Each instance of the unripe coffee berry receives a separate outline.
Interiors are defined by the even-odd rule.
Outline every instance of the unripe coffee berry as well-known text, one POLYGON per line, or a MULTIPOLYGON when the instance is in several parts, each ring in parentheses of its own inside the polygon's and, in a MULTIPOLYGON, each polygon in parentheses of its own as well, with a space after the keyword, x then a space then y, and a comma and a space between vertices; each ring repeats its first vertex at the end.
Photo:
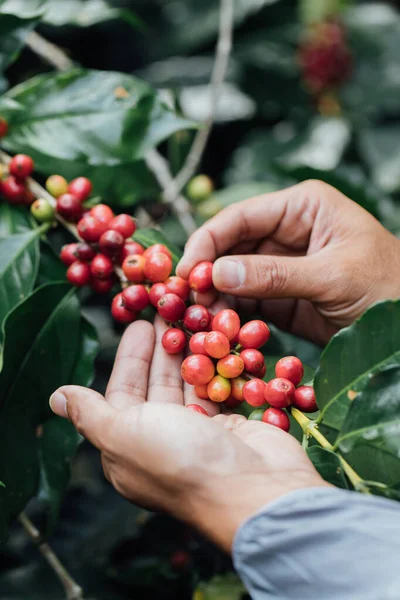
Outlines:
POLYGON ((166 279, 165 284, 167 287, 169 292, 178 295, 185 302, 188 298, 190 293, 190 288, 188 282, 180 277, 176 276, 171 276, 166 279))
POLYGON ((96 253, 94 249, 90 245, 85 242, 80 242, 82 243, 77 244, 76 251, 77 258, 85 262, 90 262, 96 255, 96 253))
POLYGON ((133 311, 142 311, 149 305, 150 301, 149 294, 145 286, 139 284, 130 286, 124 289, 122 293, 125 303, 127 309, 133 311))
POLYGON ((194 390, 196 395, 199 399, 202 399, 209 400, 209 398, 207 388, 209 386, 205 385, 200 385, 202 386, 195 386, 194 390))
POLYGON ((77 252, 78 243, 73 243, 65 245, 64 245, 61 250, 60 257, 61 261, 67 266, 69 266, 77 260, 77 255, 76 250, 77 252))
POLYGON ((186 305, 180 297, 175 294, 168 293, 164 296, 162 296, 158 302, 157 307, 158 312, 164 320, 173 322, 178 321, 182 318, 184 314, 186 309, 186 305))
POLYGON ((201 174, 192 178, 189 182, 187 186, 187 194, 190 200, 191 200, 195 203, 201 202, 205 200, 210 196, 214 189, 213 181, 206 175, 201 174))
POLYGON ((245 400, 248 404, 252 406, 257 407, 261 406, 265 404, 264 394, 266 385, 264 381, 260 379, 256 378, 247 381, 243 388, 243 395, 245 400))
POLYGON ((51 222, 53 220, 55 212, 54 207, 45 199, 40 198, 40 199, 35 200, 31 206, 31 213, 34 217, 39 223, 51 222))
POLYGON ((80 200, 74 195, 69 193, 65 193, 58 197, 56 207, 57 213, 65 219, 70 222, 78 222, 82 215, 82 208, 80 200))
POLYGON ((100 238, 99 242, 99 246, 102 253, 110 257, 115 257, 119 256, 122 250, 124 243, 124 239, 120 233, 113 230, 109 230, 104 232, 100 238))
POLYGON ((285 431, 285 432, 289 432, 290 428, 290 421, 288 415, 282 410, 278 408, 268 408, 264 413, 262 419, 263 422, 277 427, 285 431))
POLYGON ((230 351, 230 346, 229 341, 225 335, 220 332, 213 331, 206 334, 204 345, 205 349, 208 355, 214 358, 219 359, 225 357, 230 351))
POLYGON ((229 354, 219 360, 216 367, 218 374, 224 377, 229 379, 233 379, 239 377, 242 373, 244 369, 244 363, 240 356, 229 354))
POLYGON ((0 117, 0 138, 1 138, 5 137, 8 131, 8 124, 7 120, 3 117, 0 117))
POLYGON ((205 332, 196 332, 190 339, 189 343, 189 347, 190 351, 194 354, 200 354, 207 355, 207 351, 205 350, 205 346, 204 344, 207 333, 205 332))
POLYGON ((231 384, 229 380, 217 374, 209 383, 207 387, 208 397, 214 402, 220 403, 226 401, 229 397, 231 393, 231 384))
POLYGON ((46 189, 53 197, 57 198, 63 194, 67 193, 68 188, 68 184, 66 179, 60 175, 51 175, 46 181, 45 185, 46 189))
POLYGON ((142 255, 132 255, 127 257, 124 261, 122 265, 122 269, 129 282, 137 283, 141 283, 144 279, 144 268, 146 260, 142 255))
POLYGON ((153 253, 149 255, 145 258, 144 274, 146 279, 151 281, 155 283, 164 281, 168 278, 171 273, 173 265, 171 260, 166 254, 158 252, 159 253, 153 253))
POLYGON ((181 367, 181 374, 183 379, 188 383, 195 386, 202 385, 207 385, 213 378, 215 374, 215 368, 211 359, 203 355, 191 355, 184 360, 181 367))
POLYGON ((304 368, 302 362, 297 357, 293 356, 290 356, 281 358, 276 364, 275 371, 276 377, 285 378, 292 382, 294 386, 297 386, 301 381, 304 375, 304 368))
POLYGON ((266 383, 265 394, 265 401, 273 407, 276 408, 287 408, 292 402, 295 389, 293 383, 284 378, 275 378, 266 383))
POLYGON ((126 214, 120 214, 112 219, 109 223, 109 229, 117 231, 122 235, 124 239, 128 238, 132 236, 136 229, 136 224, 133 218, 126 214))
POLYGON ((209 416, 208 412, 202 407, 198 405, 194 404, 189 404, 191 405, 187 405, 186 408, 193 411, 201 414, 205 416, 209 416))
POLYGON ((113 211, 108 205, 104 204, 98 204, 90 209, 89 214, 101 222, 109 224, 115 216, 113 211))
POLYGON ((92 191, 92 184, 90 180, 85 177, 78 177, 70 182, 68 186, 68 192, 75 195, 79 199, 81 203, 88 199, 92 191))
POLYGON ((16 154, 11 160, 9 164, 9 170, 10 174, 18 178, 24 179, 28 177, 32 174, 34 167, 34 163, 31 157, 27 155, 23 154, 16 154))
POLYGON ((263 321, 259 320, 254 320, 247 323, 240 329, 239 334, 239 344, 245 349, 250 348, 255 349, 259 348, 265 344, 268 340, 270 336, 270 331, 267 325, 263 321))
POLYGON ((165 283, 156 283, 150 288, 149 295, 150 302, 152 306, 157 307, 159 300, 168 293, 169 293, 168 289, 165 283))
POLYGON ((185 333, 181 330, 177 328, 173 328, 165 331, 162 338, 162 345, 165 350, 168 354, 176 354, 181 353, 185 349, 186 343, 186 337, 185 333))
POLYGON ((11 204, 16 205, 20 204, 24 204, 25 200, 25 195, 26 189, 24 183, 15 178, 15 177, 11 175, 1 182, 1 191, 6 200, 11 204))
POLYGON ((231 382, 231 393, 233 398, 239 402, 243 402, 244 400, 243 389, 247 381, 242 377, 236 377, 238 378, 234 378, 231 382))
POLYGON ((203 293, 209 290, 213 287, 212 275, 213 263, 208 261, 202 261, 193 268, 189 276, 189 285, 191 289, 198 292, 203 293))
POLYGON ((121 292, 114 297, 112 302, 111 311, 113 318, 117 321, 121 323, 127 324, 133 322, 137 317, 137 313, 131 311, 126 308, 124 299, 121 292))
POLYGON ((261 408, 256 408, 258 409, 253 410, 248 417, 248 420, 253 421, 262 421, 262 418, 264 414, 265 410, 261 408))
POLYGON ((168 247, 163 244, 154 244, 146 249, 144 252, 144 256, 147 258, 150 254, 158 252, 160 252, 167 255, 172 261, 172 254, 168 247))
POLYGON ((111 291, 114 286, 115 282, 115 277, 113 276, 107 279, 96 279, 96 278, 91 280, 91 288, 97 293, 101 294, 105 294, 111 291))
POLYGON ((239 333, 240 327, 240 319, 238 315, 235 310, 229 309, 225 309, 218 312, 214 317, 212 321, 212 330, 221 332, 227 337, 229 341, 235 340, 239 333))
POLYGON ((255 349, 245 349, 240 353, 240 357, 241 357, 244 363, 244 370, 251 374, 258 375, 265 365, 264 357, 260 351, 255 349))
MULTIPOLYGON (((119 259, 121 263, 129 256, 134 255, 140 254, 140 255, 144 253, 144 247, 140 244, 132 240, 127 240, 125 242, 121 252, 120 259, 119 259)), ((115 232, 118 233, 120 232, 115 232)))
POLYGON ((211 320, 211 315, 205 307, 201 305, 193 305, 188 307, 185 313, 183 321, 186 328, 193 332, 197 332, 207 330, 211 320))
POLYGON ((113 273, 113 264, 110 258, 103 254, 99 253, 94 258, 91 263, 90 268, 91 266, 91 272, 94 278, 101 279, 108 279, 113 273))
POLYGON ((295 390, 292 402, 293 406, 306 413, 315 412, 319 409, 317 405, 314 388, 311 386, 301 386, 295 390))
POLYGON ((69 266, 66 273, 68 281, 77 287, 81 287, 89 283, 91 279, 91 274, 89 265, 87 263, 77 260, 69 266))

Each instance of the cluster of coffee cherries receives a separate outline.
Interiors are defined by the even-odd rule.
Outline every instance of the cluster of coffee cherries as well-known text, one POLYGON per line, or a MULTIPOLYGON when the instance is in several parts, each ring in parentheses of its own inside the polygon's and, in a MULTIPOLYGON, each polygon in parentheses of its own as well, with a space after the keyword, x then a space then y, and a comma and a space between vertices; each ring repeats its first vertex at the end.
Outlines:
POLYGON ((34 164, 32 158, 24 154, 18 154, 11 159, 8 168, 2 166, 1 170, 0 191, 1 195, 9 204, 30 206, 34 202, 35 198, 27 186, 27 180, 33 172, 34 164))

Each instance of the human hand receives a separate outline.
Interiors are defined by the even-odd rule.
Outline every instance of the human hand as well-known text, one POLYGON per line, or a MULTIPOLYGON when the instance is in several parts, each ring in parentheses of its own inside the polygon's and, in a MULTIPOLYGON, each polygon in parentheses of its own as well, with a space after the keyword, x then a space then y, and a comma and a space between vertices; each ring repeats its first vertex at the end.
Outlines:
MULTIPOLYGON (((264 316, 281 328, 324 345, 338 329, 351 323, 377 300, 400 297, 400 242, 366 211, 329 185, 318 181, 307 181, 288 189, 254 198, 229 206, 195 232, 187 243, 184 254, 177 271, 181 277, 188 278, 191 269, 201 260, 216 261, 213 270, 214 285, 217 290, 240 299, 241 308, 253 313, 257 311, 257 300, 264 316)), ((207 305, 215 299, 213 294, 197 294, 197 302, 207 305)))
POLYGON ((52 410, 58 415, 69 418, 80 433, 100 449, 105 476, 123 496, 144 507, 165 511, 195 527, 226 550, 230 551, 235 533, 241 524, 265 504, 295 489, 327 485, 317 473, 298 442, 280 429, 236 415, 218 415, 219 405, 197 399, 192 388, 184 390, 180 373, 181 355, 167 355, 159 342, 166 327, 158 318, 154 327, 143 320, 130 325, 122 339, 105 397, 92 390, 76 386, 63 386, 50 399, 52 410), (202 404, 210 414, 217 415, 212 418, 184 409, 184 404, 202 404))

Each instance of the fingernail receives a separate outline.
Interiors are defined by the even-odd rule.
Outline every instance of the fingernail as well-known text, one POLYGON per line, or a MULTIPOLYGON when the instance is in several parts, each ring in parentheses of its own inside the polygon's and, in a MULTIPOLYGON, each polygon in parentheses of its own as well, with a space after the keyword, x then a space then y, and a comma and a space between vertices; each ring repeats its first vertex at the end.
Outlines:
POLYGON ((57 415, 66 418, 68 417, 67 408, 67 399, 65 395, 58 391, 56 391, 51 395, 49 402, 51 410, 57 415))
POLYGON ((213 276, 218 288, 222 288, 233 289, 242 286, 245 281, 246 274, 244 265, 238 261, 230 259, 218 259, 214 265, 213 276))

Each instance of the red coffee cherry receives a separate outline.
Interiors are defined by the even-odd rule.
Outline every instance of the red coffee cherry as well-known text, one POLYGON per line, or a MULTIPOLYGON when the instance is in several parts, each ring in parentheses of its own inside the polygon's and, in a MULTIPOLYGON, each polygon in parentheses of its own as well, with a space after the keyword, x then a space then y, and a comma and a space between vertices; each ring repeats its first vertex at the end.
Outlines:
POLYGON ((0 117, 0 138, 2 138, 7 135, 8 129, 8 124, 7 120, 3 117, 0 117))
POLYGON ((292 402, 294 395, 295 389, 293 383, 286 379, 282 378, 276 378, 271 380, 266 384, 265 393, 265 401, 273 407, 276 408, 285 408, 289 406, 292 402))
POLYGON ((204 344, 206 335, 207 335, 207 332, 196 332, 190 339, 189 343, 189 347, 190 351, 194 354, 200 354, 207 355, 204 344))
POLYGON ((150 301, 149 294, 145 286, 139 284, 130 286, 124 289, 122 293, 125 303, 126 309, 133 311, 142 311, 149 305, 150 301))
POLYGON ((194 404, 189 404, 191 405, 187 405, 186 408, 195 412, 197 412, 206 416, 209 416, 208 412, 202 407, 198 405, 194 404))
POLYGON ((293 405, 300 410, 306 413, 315 412, 319 409, 317 405, 314 388, 310 386, 302 386, 295 389, 294 396, 292 402, 293 405))
POLYGON ((257 376, 261 379, 263 379, 265 377, 267 370, 267 368, 265 364, 264 365, 257 373, 257 376))
MULTIPOLYGON (((89 243, 94 243, 98 242, 103 233, 107 230, 107 224, 97 220, 89 214, 85 214, 79 221, 77 225, 77 229, 79 234, 82 239, 89 243)), ((58 199, 59 202, 62 197, 58 199)))
POLYGON ((203 293, 209 290, 213 287, 212 275, 213 263, 208 261, 202 261, 193 268, 189 276, 189 287, 195 291, 203 293))
POLYGON ((232 397, 240 403, 244 401, 243 388, 247 381, 242 377, 237 377, 231 381, 231 389, 232 397))
POLYGON ((108 205, 104 204, 98 204, 90 209, 89 214, 101 222, 109 224, 115 216, 113 211, 108 205))
POLYGON ((202 386, 195 386, 194 390, 198 398, 201 399, 209 400, 209 398, 207 388, 209 386, 205 385, 200 385, 202 386))
POLYGON ((146 249, 144 252, 144 256, 147 258, 150 254, 158 252, 165 254, 172 260, 172 254, 168 247, 163 244, 154 244, 146 249))
MULTIPOLYGON (((30 190, 26 187, 24 197, 23 204, 27 206, 30 206, 35 202, 36 198, 35 194, 30 190)), ((52 209, 54 214, 55 210, 52 205, 49 204, 51 203, 47 203, 51 206, 52 209)), ((47 202, 47 200, 39 199, 42 203, 43 201, 47 202)), ((0 182, 0 188, 1 186, 1 180, 0 182)))
POLYGON ((178 321, 182 318, 184 314, 186 309, 186 305, 180 297, 175 294, 168 293, 164 296, 162 296, 158 302, 157 307, 158 312, 164 320, 173 322, 178 321))
POLYGON ((225 335, 228 339, 230 341, 234 340, 238 335, 240 328, 240 319, 238 315, 235 310, 229 309, 225 309, 218 312, 214 317, 212 321, 212 331, 219 331, 225 335))
POLYGON ((171 273, 173 265, 171 260, 166 254, 158 252, 160 253, 153 253, 149 255, 145 258, 145 262, 144 271, 145 278, 153 282, 162 282, 166 280, 171 273))
POLYGON ((244 349, 251 348, 259 348, 265 344, 268 340, 270 336, 270 331, 267 325, 263 321, 259 320, 254 320, 247 323, 240 329, 239 334, 239 343, 244 349))
POLYGON ((113 318, 117 321, 121 323, 127 324, 133 322, 137 317, 137 313, 131 311, 126 308, 124 299, 121 292, 114 297, 112 302, 111 311, 113 318))
POLYGON ((92 184, 90 180, 85 177, 78 177, 70 182, 68 188, 68 192, 74 195, 79 199, 81 203, 88 199, 92 191, 92 184))
POLYGON ((16 205, 20 204, 24 204, 25 200, 25 196, 26 190, 24 183, 20 181, 13 176, 8 176, 5 180, 1 182, 1 191, 6 200, 11 204, 16 205))
POLYGON ((244 363, 240 356, 229 354, 219 360, 216 367, 218 374, 224 377, 229 379, 233 379, 239 377, 242 373, 244 369, 244 363))
POLYGON ((99 252, 91 262, 91 272, 93 277, 99 279, 108 279, 113 273, 113 264, 110 258, 99 252))
POLYGON ((165 283, 156 283, 150 288, 149 295, 150 302, 152 306, 157 307, 158 303, 159 300, 168 293, 169 293, 168 289, 165 283))
POLYGON ((56 210, 60 216, 70 222, 78 222, 82 215, 82 208, 80 200, 75 196, 69 193, 65 193, 58 197, 56 206, 56 210))
POLYGON ((96 253, 94 249, 88 244, 84 242, 83 242, 76 245, 76 249, 75 251, 77 258, 85 262, 90 262, 96 255, 96 253))
POLYGON ((264 413, 262 419, 263 422, 277 427, 285 431, 285 432, 289 432, 290 426, 290 421, 288 415, 282 410, 278 408, 268 408, 264 413))
POLYGON ((264 357, 260 351, 255 349, 245 349, 240 353, 240 357, 241 357, 244 363, 244 369, 247 373, 258 375, 265 365, 264 357))
POLYGON ((220 403, 226 401, 229 397, 231 393, 231 384, 229 380, 217 374, 209 383, 207 387, 208 397, 214 402, 220 403))
POLYGON ((91 288, 97 293, 101 294, 105 294, 111 291, 115 283, 115 277, 111 277, 107 279, 92 279, 91 284, 91 288))
POLYGON ((77 260, 69 266, 66 273, 68 281, 77 287, 81 287, 89 283, 91 279, 91 274, 89 265, 87 263, 77 260))
POLYGON ((195 386, 202 385, 207 385, 213 378, 215 374, 215 368, 211 359, 203 355, 191 355, 184 360, 181 367, 181 374, 183 379, 188 383, 195 386))
POLYGON ((125 242, 121 252, 120 259, 121 264, 128 256, 133 255, 140 254, 140 255, 144 253, 144 247, 140 244, 132 240, 125 241, 125 242))
POLYGON ((60 175, 51 175, 46 181, 45 185, 46 189, 53 197, 57 198, 63 194, 67 193, 68 188, 68 184, 65 178, 60 175))
POLYGON ((171 276, 166 279, 165 284, 167 287, 169 292, 178 295, 184 302, 189 298, 190 288, 188 282, 180 277, 176 276, 171 276))
POLYGON ((144 279, 144 274, 145 258, 141 255, 132 255, 127 257, 124 261, 122 265, 122 269, 129 282, 137 283, 141 283, 144 279))
POLYGON ((119 256, 121 252, 124 245, 124 239, 120 233, 112 230, 108 230, 101 235, 99 242, 99 246, 102 253, 112 258, 119 256))
POLYGON ((24 179, 28 177, 32 174, 34 167, 34 162, 30 156, 23 154, 16 154, 11 160, 9 164, 9 170, 10 174, 18 178, 24 179))
POLYGON ((262 421, 262 418, 265 412, 265 410, 261 408, 256 408, 258 409, 253 410, 248 417, 248 420, 257 421, 262 421))
POLYGON ((247 381, 243 387, 243 395, 245 400, 248 404, 252 406, 257 407, 264 405, 265 403, 264 395, 266 386, 265 382, 261 379, 255 378, 247 381))
POLYGON ((177 328, 172 328, 165 331, 162 338, 162 345, 165 350, 168 354, 176 354, 181 353, 185 349, 186 343, 186 337, 185 333, 181 330, 177 328))
POLYGON ((208 310, 204 306, 198 305, 193 305, 188 307, 185 313, 183 321, 186 328, 193 332, 197 332, 207 330, 211 320, 211 316, 208 310))
POLYGON ((61 250, 60 257, 61 261, 67 266, 69 266, 74 263, 77 259, 77 255, 76 252, 78 247, 78 243, 72 243, 70 244, 64 245, 61 250))
POLYGON ((276 364, 275 371, 276 376, 280 378, 285 378, 292 382, 294 386, 297 386, 301 381, 304 375, 304 368, 302 362, 297 357, 291 356, 281 358, 276 364))
POLYGON ((132 236, 136 229, 136 224, 134 220, 130 215, 124 214, 120 214, 112 219, 109 223, 109 229, 117 231, 124 237, 124 239, 128 238, 132 236))
POLYGON ((220 332, 214 331, 207 333, 204 344, 205 349, 208 355, 212 357, 217 359, 225 357, 230 351, 230 346, 229 341, 225 335, 220 332))
MULTIPOLYGON (((224 406, 229 409, 234 409, 238 407, 242 402, 242 401, 235 399, 232 395, 224 402, 224 406)), ((231 380, 231 384, 232 386, 232 382, 231 380)))

